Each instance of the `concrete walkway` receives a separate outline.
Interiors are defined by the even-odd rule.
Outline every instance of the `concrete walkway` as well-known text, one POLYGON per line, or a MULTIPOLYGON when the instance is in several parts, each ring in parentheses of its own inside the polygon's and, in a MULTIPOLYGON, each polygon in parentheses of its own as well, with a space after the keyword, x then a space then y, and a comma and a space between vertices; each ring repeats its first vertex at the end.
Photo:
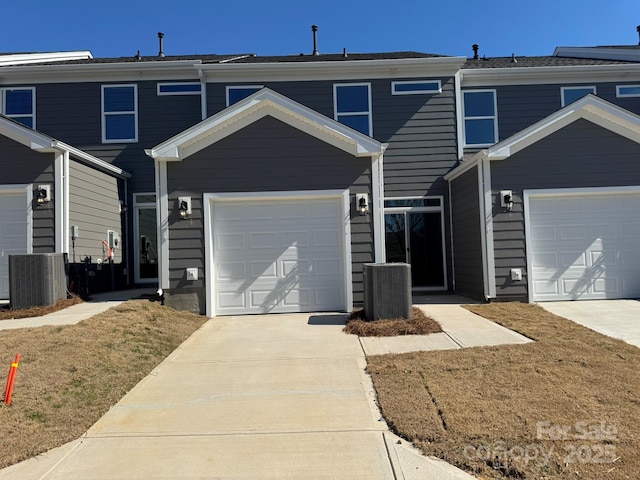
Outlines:
POLYGON ((400 479, 431 478, 457 480, 474 478, 440 460, 424 458, 390 433, 375 404, 375 397, 369 377, 365 373, 365 356, 357 337, 342 333, 345 315, 341 314, 297 315, 218 317, 208 322, 177 349, 92 427, 82 439, 28 461, 0 471, 0 478, 15 480, 38 479, 42 480, 246 478, 301 479, 400 479))
POLYGON ((83 303, 74 305, 65 309, 42 316, 28 318, 9 320, 0 320, 0 330, 5 330, 25 328, 31 328, 49 325, 67 325, 74 324, 103 312, 132 298, 136 298, 143 294, 155 293, 155 289, 131 289, 112 292, 99 293, 91 295, 91 300, 83 303))
POLYGON ((428 304, 420 304, 416 305, 428 316, 435 320, 441 325, 444 332, 422 336, 417 335, 393 337, 364 337, 360 339, 364 350, 367 355, 381 355, 389 353, 404 353, 414 351, 423 351, 457 349, 479 346, 489 346, 507 344, 517 344, 528 343, 532 340, 475 314, 463 308, 459 304, 439 302, 428 304))
POLYGON ((345 314, 310 314, 219 317, 206 323, 106 414, 81 439, 27 461, 0 471, 0 479, 22 480, 183 479, 224 478, 299 479, 415 479, 462 480, 475 478, 438 459, 426 458, 408 444, 390 433, 378 410, 370 378, 365 373, 366 361, 364 352, 379 353, 529 342, 526 338, 468 312, 455 303, 421 305, 421 309, 442 323, 446 333, 416 337, 408 336, 389 339, 363 339, 343 333, 345 314))
POLYGON ((640 348, 640 300, 590 300, 588 301, 574 301, 548 302, 538 303, 541 307, 554 314, 568 319, 602 334, 621 340, 640 348))

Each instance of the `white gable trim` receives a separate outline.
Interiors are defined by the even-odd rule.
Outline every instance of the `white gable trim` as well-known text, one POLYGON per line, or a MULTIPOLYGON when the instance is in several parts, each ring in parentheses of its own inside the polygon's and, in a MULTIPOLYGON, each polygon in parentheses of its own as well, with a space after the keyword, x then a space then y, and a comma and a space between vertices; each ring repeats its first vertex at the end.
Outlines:
POLYGON ((112 174, 121 178, 130 178, 131 174, 88 153, 34 130, 6 117, 0 115, 0 134, 36 151, 44 153, 51 152, 57 153, 66 152, 72 156, 90 166, 112 174))
POLYGON ((460 175, 483 159, 492 160, 504 160, 579 119, 584 119, 640 144, 640 117, 624 109, 590 94, 559 110, 553 114, 510 137, 486 149, 479 152, 468 161, 464 162, 446 175, 444 178, 449 181, 460 175))
POLYGON ((144 152, 158 161, 180 161, 232 134, 268 115, 357 157, 377 156, 383 153, 384 148, 381 143, 340 123, 267 88, 263 88, 259 91, 160 144, 144 152))

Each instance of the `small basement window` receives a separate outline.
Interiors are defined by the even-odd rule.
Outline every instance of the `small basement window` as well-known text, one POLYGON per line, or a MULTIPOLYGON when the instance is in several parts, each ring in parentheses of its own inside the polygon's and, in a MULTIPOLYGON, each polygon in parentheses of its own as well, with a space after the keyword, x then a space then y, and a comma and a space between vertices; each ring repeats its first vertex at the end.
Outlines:
POLYGON ((418 80, 414 81, 396 81, 392 82, 392 94, 395 95, 428 94, 436 94, 442 92, 441 83, 439 80, 418 80))

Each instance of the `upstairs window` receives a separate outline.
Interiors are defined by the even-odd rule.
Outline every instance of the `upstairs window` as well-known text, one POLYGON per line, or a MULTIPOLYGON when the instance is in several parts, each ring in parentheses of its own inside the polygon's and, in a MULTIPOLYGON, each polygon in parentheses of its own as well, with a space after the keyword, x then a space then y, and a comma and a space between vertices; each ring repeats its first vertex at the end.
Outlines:
POLYGON ((561 87, 562 107, 568 105, 585 96, 589 94, 596 94, 596 86, 580 86, 578 87, 561 87))
POLYGON ((372 136, 371 89, 369 83, 356 83, 352 84, 334 84, 334 116, 335 120, 367 135, 372 136))
POLYGON ((138 142, 137 105, 137 85, 102 85, 102 143, 138 142))
POLYGON ((417 80, 413 81, 396 81, 392 82, 392 94, 395 95, 428 94, 437 94, 442 92, 441 83, 439 80, 417 80))
POLYGON ((463 105, 465 146, 476 147, 489 146, 497 142, 498 137, 497 107, 495 90, 469 90, 463 92, 463 105))
POLYGON ((0 113, 30 128, 35 128, 35 88, 30 87, 24 88, 9 88, 1 89, 0 107, 0 113))
POLYGON ((248 85, 244 86, 226 86, 226 105, 229 106, 234 104, 240 101, 258 91, 264 87, 261 85, 248 85))
POLYGON ((618 85, 616 88, 616 97, 640 97, 640 85, 618 85))
POLYGON ((201 83, 181 83, 157 83, 157 96, 170 95, 200 95, 201 93, 202 87, 201 83))

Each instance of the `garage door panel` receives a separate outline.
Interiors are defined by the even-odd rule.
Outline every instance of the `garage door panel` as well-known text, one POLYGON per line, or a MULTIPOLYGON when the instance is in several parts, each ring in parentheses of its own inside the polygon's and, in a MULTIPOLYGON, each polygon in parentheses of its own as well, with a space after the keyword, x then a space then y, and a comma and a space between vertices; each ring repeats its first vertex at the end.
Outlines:
POLYGON ((22 254, 27 253, 28 233, 28 220, 27 199, 26 192, 5 192, 0 194, 0 299, 9 299, 9 293, 8 256, 22 254))
POLYGON ((578 194, 570 196, 529 197, 529 210, 532 280, 532 300, 537 301, 581 299, 634 298, 640 297, 640 194, 627 194, 607 193, 603 194, 578 194))
POLYGON ((343 310, 345 295, 344 289, 345 279, 342 197, 329 199, 312 199, 280 200, 261 202, 242 200, 214 202, 212 212, 212 228, 214 232, 214 242, 213 263, 214 271, 222 270, 226 275, 215 275, 216 315, 233 314, 335 310, 343 310), (229 213, 240 215, 245 221, 237 222, 229 218, 229 213), (219 207, 225 211, 220 215, 219 207))

